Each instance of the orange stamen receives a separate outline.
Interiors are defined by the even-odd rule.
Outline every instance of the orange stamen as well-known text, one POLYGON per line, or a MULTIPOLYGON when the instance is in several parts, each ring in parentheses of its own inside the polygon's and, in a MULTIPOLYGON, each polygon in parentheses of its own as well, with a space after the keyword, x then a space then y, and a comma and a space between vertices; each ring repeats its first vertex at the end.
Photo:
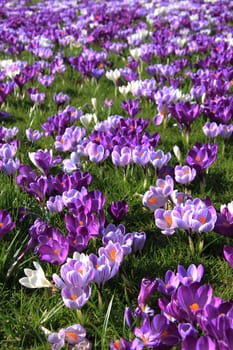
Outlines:
POLYGON ((194 303, 190 305, 189 308, 192 312, 198 311, 200 308, 199 304, 195 303, 194 303))
POLYGON ((207 219, 203 216, 202 215, 199 219, 199 221, 202 223, 200 224, 205 224, 206 220, 207 219))
POLYGON ((157 201, 158 200, 154 197, 153 197, 149 199, 148 198, 148 202, 151 204, 155 204, 157 201))
POLYGON ((110 256, 111 260, 115 262, 116 260, 116 252, 113 248, 110 252, 110 256))
POLYGON ((78 339, 78 335, 74 332, 67 332, 66 335, 67 337, 73 339, 71 340, 77 341, 78 339))
POLYGON ((165 215, 165 219, 169 226, 173 225, 172 224, 172 219, 171 215, 167 215, 166 217, 165 215))

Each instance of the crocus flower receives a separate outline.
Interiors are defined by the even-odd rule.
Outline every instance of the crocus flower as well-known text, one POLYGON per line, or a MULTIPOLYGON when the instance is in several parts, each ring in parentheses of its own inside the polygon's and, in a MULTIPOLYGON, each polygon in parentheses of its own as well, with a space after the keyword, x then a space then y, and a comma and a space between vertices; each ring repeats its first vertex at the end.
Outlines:
POLYGON ((168 270, 165 275, 165 277, 164 281, 159 278, 156 279, 157 283, 158 283, 157 290, 167 295, 170 295, 174 293, 177 289, 180 283, 179 277, 172 271, 170 270, 168 270))
POLYGON ((113 164, 117 166, 124 166, 128 165, 131 161, 132 157, 131 153, 131 149, 130 148, 126 146, 121 148, 120 146, 114 146, 113 150, 111 155, 113 164))
POLYGON ((44 150, 39 150, 36 152, 29 152, 28 154, 29 158, 34 165, 44 174, 47 175, 53 163, 52 162, 52 150, 48 151, 47 150, 43 151, 44 150))
POLYGON ((193 181, 196 175, 196 170, 193 168, 188 167, 190 166, 183 166, 177 165, 174 170, 175 172, 175 179, 178 183, 182 184, 186 184, 186 185, 193 181))
POLYGON ((9 213, 5 210, 0 210, 0 239, 2 239, 6 234, 14 229, 15 225, 15 223, 13 222, 11 217, 9 213))
POLYGON ((188 153, 186 160, 187 163, 190 167, 195 168, 198 173, 201 173, 207 168, 215 161, 217 157, 218 145, 216 144, 211 145, 207 143, 203 144, 196 142, 193 147, 188 153))
POLYGON ((204 350, 202 349, 209 350, 215 350, 217 349, 216 344, 212 338, 210 336, 206 335, 199 337, 201 338, 197 338, 195 337, 190 335, 185 338, 182 343, 182 350, 204 350))
POLYGON ((113 219, 118 220, 122 220, 126 215, 128 211, 128 205, 126 201, 124 200, 120 200, 122 201, 113 202, 109 205, 108 210, 107 208, 109 214, 111 215, 113 219))
POLYGON ((76 309, 80 309, 87 302, 91 295, 91 289, 88 285, 84 287, 86 288, 74 287, 66 287, 62 288, 62 292, 61 293, 64 304, 69 308, 76 309))
POLYGON ((150 190, 145 192, 142 202, 144 206, 148 207, 151 211, 153 211, 159 208, 164 206, 167 202, 167 198, 158 193, 158 192, 154 186, 150 186, 150 190))
POLYGON ((199 264, 197 267, 193 264, 192 264, 188 267, 187 271, 182 265, 178 265, 178 270, 177 275, 179 279, 182 284, 187 286, 195 282, 200 282, 202 278, 204 272, 204 268, 203 265, 199 264))
POLYGON ((203 131, 206 136, 212 140, 213 140, 219 135, 220 131, 220 129, 216 122, 206 122, 204 126, 203 127, 203 131))
POLYGON ((177 227, 175 222, 173 219, 172 210, 158 209, 156 209, 154 213, 155 221, 156 226, 163 230, 160 232, 166 235, 170 235, 174 234, 175 230, 176 226, 177 227))
MULTIPOLYGON (((52 345, 52 350, 59 350, 66 344, 73 346, 77 345, 79 348, 83 342, 88 342, 86 338, 86 330, 79 324, 75 324, 73 325, 62 329, 57 333, 53 333, 49 334, 48 339, 49 343, 53 344, 52 345)), ((89 346, 87 349, 91 349, 89 346)))
POLYGON ((140 291, 138 297, 138 304, 141 308, 141 306, 145 306, 147 302, 150 297, 157 289, 158 283, 157 279, 155 279, 143 278, 141 282, 140 291))
POLYGON ((43 132, 39 132, 38 130, 33 130, 32 128, 28 128, 27 130, 26 128, 26 136, 29 141, 33 143, 40 139, 43 135, 43 132))
POLYGON ((228 245, 225 245, 224 248, 224 256, 226 260, 233 269, 233 247, 228 245))
POLYGON ((220 209, 220 213, 217 213, 217 218, 213 231, 223 235, 231 237, 233 234, 233 201, 227 204, 222 205, 220 209))
POLYGON ((19 280, 19 283, 25 287, 30 288, 36 288, 53 287, 53 284, 49 282, 46 278, 43 270, 39 263, 38 263, 34 261, 33 264, 36 269, 37 270, 34 270, 27 268, 24 269, 24 272, 27 277, 24 277, 19 280))
POLYGON ((54 93, 53 98, 57 105, 58 106, 64 105, 65 103, 69 101, 69 96, 65 94, 64 94, 61 92, 57 93, 58 94, 54 93))

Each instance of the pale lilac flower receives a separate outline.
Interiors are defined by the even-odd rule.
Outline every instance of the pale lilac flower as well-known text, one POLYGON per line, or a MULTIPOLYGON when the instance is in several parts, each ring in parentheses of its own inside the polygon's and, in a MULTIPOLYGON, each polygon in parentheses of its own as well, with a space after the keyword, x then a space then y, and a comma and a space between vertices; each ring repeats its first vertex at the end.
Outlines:
POLYGON ((177 276, 182 284, 188 286, 193 283, 196 282, 200 282, 203 276, 204 272, 204 268, 202 264, 199 264, 197 267, 193 264, 192 264, 188 267, 187 271, 182 265, 178 265, 177 272, 177 276))
POLYGON ((204 134, 209 138, 213 140, 218 136, 221 130, 221 129, 217 124, 216 122, 206 122, 202 129, 203 129, 204 134))
POLYGON ((88 157, 91 162, 99 163, 105 160, 109 155, 109 150, 105 149, 103 145, 94 143, 93 142, 89 142, 87 145, 86 149, 88 157))
POLYGON ((172 210, 158 209, 156 209, 154 213, 155 221, 156 226, 163 230, 160 232, 166 235, 170 235, 174 234, 175 230, 176 226, 177 227, 173 219, 172 212, 172 210))
POLYGON ((156 151, 152 151, 150 154, 150 161, 152 165, 153 165, 155 169, 161 169, 162 167, 168 163, 171 157, 171 153, 169 151, 166 155, 162 150, 158 150, 156 151))
POLYGON ((152 211, 153 211, 164 206, 167 202, 168 201, 168 197, 163 195, 161 192, 160 188, 158 189, 157 187, 151 186, 150 185, 150 190, 145 193, 142 200, 143 205, 147 207, 152 211))
POLYGON ((53 197, 51 196, 46 203, 46 205, 47 209, 51 212, 62 212, 64 205, 61 194, 53 197))
POLYGON ((196 175, 196 171, 195 169, 185 165, 185 166, 176 165, 174 170, 175 174, 175 179, 178 183, 182 184, 186 184, 186 185, 193 181, 196 175))
POLYGON ((67 344, 72 346, 73 349, 76 349, 76 345, 77 345, 78 349, 85 340, 85 342, 87 341, 86 336, 86 330, 79 324, 75 324, 66 328, 62 328, 58 333, 53 333, 49 334, 48 339, 49 343, 53 344, 52 345, 52 350, 59 350, 67 344))
POLYGON ((129 164, 131 164, 130 163, 132 159, 131 149, 128 147, 126 147, 114 146, 113 150, 111 155, 113 164, 117 166, 125 166, 129 164))
POLYGON ((44 134, 43 132, 39 132, 38 130, 33 130, 32 128, 28 128, 27 130, 26 128, 26 136, 29 141, 33 143, 40 139, 44 134))
POLYGON ((78 286, 74 288, 75 287, 65 287, 63 288, 61 293, 64 304, 69 308, 75 309, 79 309, 83 307, 82 306, 86 304, 91 295, 91 289, 88 285, 84 287, 86 288, 82 288, 78 286))

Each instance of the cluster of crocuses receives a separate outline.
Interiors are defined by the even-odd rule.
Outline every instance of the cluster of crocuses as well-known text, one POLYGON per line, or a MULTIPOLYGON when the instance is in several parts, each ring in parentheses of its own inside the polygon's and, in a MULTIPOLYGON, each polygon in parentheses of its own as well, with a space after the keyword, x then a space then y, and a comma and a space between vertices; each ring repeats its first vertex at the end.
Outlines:
POLYGON ((20 140, 15 140, 14 138, 17 134, 18 133, 18 129, 17 127, 11 128, 7 128, 1 125, 0 130, 0 170, 10 176, 11 176, 16 172, 20 165, 20 161, 19 160, 16 156, 17 151, 20 144, 20 140))
MULTIPOLYGON (((180 345, 182 350, 224 350, 231 349, 233 344, 233 325, 232 321, 233 305, 233 301, 225 301, 220 298, 213 295, 213 290, 210 285, 201 283, 204 271, 204 267, 201 264, 197 266, 193 264, 186 269, 182 265, 178 265, 176 274, 170 270, 166 272, 164 280, 157 278, 143 278, 138 298, 138 305, 133 312, 128 306, 125 311, 125 321, 130 330, 131 335, 130 340, 123 338, 111 342, 110 349, 115 350, 119 349, 126 350, 150 348, 153 349, 171 349, 175 346, 180 345), (158 299, 158 305, 161 312, 156 314, 155 305, 150 306, 149 299, 157 291, 164 295, 158 299)), ((225 246, 226 254, 230 253, 225 246)))
MULTIPOLYGON (((217 218, 217 214, 215 209, 208 200, 204 201, 198 198, 192 199, 191 196, 174 189, 174 180, 169 174, 164 179, 158 178, 156 182, 156 186, 150 186, 150 190, 145 193, 143 197, 143 205, 144 205, 154 212, 156 226, 160 228, 162 233, 166 235, 170 235, 174 233, 177 228, 187 231, 190 235, 192 231, 200 233, 212 231, 215 225, 217 218), (164 209, 165 206, 169 208, 171 209, 164 209)), ((179 183, 188 185, 195 177, 196 175, 196 170, 188 166, 181 166, 177 165, 174 170, 175 180, 179 183)))

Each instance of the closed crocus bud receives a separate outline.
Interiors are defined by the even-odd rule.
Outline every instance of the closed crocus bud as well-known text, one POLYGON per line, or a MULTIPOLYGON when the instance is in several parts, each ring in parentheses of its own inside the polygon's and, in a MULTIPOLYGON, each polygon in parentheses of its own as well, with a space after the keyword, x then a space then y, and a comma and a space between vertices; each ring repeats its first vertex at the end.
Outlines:
POLYGON ((128 211, 128 205, 126 201, 125 200, 121 200, 121 201, 112 202, 110 206, 109 204, 108 211, 108 213, 114 218, 112 219, 118 220, 122 220, 126 215, 128 211))
POLYGON ((133 238, 132 251, 135 253, 143 249, 146 239, 146 235, 145 232, 132 232, 133 238))
POLYGON ((180 149, 176 144, 173 148, 173 151, 175 156, 180 163, 181 161, 181 157, 182 157, 180 149))

